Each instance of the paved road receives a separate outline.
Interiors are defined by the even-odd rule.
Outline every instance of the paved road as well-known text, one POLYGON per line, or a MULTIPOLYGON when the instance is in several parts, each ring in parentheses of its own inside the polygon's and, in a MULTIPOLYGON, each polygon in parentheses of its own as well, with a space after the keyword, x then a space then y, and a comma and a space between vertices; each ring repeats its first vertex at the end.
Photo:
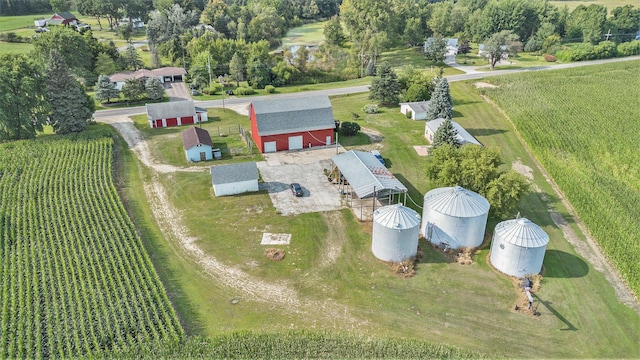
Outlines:
MULTIPOLYGON (((551 65, 509 70, 499 70, 447 76, 449 82, 477 79, 494 76, 522 72, 561 69, 624 61, 640 60, 640 56, 633 56, 629 57, 616 58, 551 65)), ((223 101, 225 105, 236 105, 247 104, 254 99, 289 98, 318 95, 334 95, 356 93, 364 92, 368 91, 369 85, 320 90, 283 94, 277 94, 245 98, 227 98, 223 101)), ((99 119, 105 117, 145 113, 145 106, 95 111, 94 118, 99 119)), ((207 108, 208 107, 222 107, 223 100, 216 100, 196 101, 196 106, 207 108)))

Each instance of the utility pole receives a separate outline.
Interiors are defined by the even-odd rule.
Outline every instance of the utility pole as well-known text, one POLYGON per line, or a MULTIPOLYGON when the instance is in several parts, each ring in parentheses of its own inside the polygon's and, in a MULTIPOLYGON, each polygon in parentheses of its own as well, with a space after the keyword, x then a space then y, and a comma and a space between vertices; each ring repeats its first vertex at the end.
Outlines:
POLYGON ((212 76, 211 71, 210 58, 210 54, 208 54, 208 70, 209 80, 208 87, 211 87, 212 85, 212 76))
POLYGON ((607 33, 606 35, 605 33, 606 41, 609 41, 609 38, 612 36, 610 28, 607 33))

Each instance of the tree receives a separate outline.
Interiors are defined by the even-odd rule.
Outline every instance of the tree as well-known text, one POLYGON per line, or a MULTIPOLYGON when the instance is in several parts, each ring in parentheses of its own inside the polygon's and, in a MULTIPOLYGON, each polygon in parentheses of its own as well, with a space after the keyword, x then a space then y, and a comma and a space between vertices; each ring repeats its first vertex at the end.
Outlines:
POLYGON ((478 193, 486 198, 491 206, 490 215, 503 218, 514 216, 513 212, 520 200, 529 190, 529 185, 525 177, 512 170, 504 171, 499 170, 500 163, 499 150, 473 145, 465 145, 459 148, 449 145, 443 145, 434 149, 426 165, 426 175, 437 187, 459 186, 478 193))
POLYGON ((76 74, 80 75, 84 71, 92 71, 93 59, 91 50, 85 38, 76 31, 71 28, 64 26, 52 27, 49 32, 41 33, 32 42, 35 51, 34 52, 38 58, 44 64, 49 62, 48 56, 51 50, 55 49, 62 57, 64 64, 76 74))
POLYGON ((245 77, 245 68, 244 61, 241 54, 239 52, 235 52, 233 55, 231 60, 229 64, 229 69, 232 79, 236 81, 238 87, 240 81, 244 81, 245 77))
POLYGON ((162 84, 157 77, 151 77, 146 80, 145 85, 145 89, 147 96, 150 100, 161 100, 164 94, 164 89, 162 84))
POLYGON ((509 53, 511 45, 518 40, 518 36, 514 34, 509 30, 504 30, 490 36, 484 43, 484 56, 488 58, 489 63, 491 69, 494 69, 496 64, 504 57, 509 53))
POLYGON ((437 82, 431 96, 431 100, 426 114, 427 121, 439 118, 451 119, 453 116, 453 109, 452 100, 447 79, 445 77, 441 77, 437 82))
POLYGON ((45 79, 40 67, 33 60, 22 54, 9 54, 0 55, 0 103, 0 141, 25 139, 34 138, 37 131, 42 131, 48 109, 48 104, 45 97, 45 79))
POLYGON ((142 60, 140 55, 132 43, 129 43, 125 51, 121 56, 123 64, 126 69, 137 70, 143 67, 144 63, 142 60))
POLYGON ((50 51, 49 61, 46 68, 46 97, 50 105, 49 122, 53 127, 54 131, 59 134, 64 134, 84 131, 92 117, 94 111, 82 87, 72 75, 69 69, 65 64, 62 56, 56 49, 50 51))
POLYGON ((428 39, 425 45, 425 55, 427 59, 435 63, 443 62, 445 58, 447 50, 447 43, 445 39, 440 35, 436 35, 433 37, 428 39))
POLYGON ((343 46, 347 39, 344 33, 340 19, 338 16, 334 16, 326 24, 323 29, 323 33, 326 43, 339 46, 343 46))
POLYGON ((296 69, 302 73, 305 73, 307 69, 307 65, 309 54, 309 52, 305 45, 300 45, 297 50, 296 49, 295 55, 293 58, 293 65, 296 69))
POLYGON ((65 12, 70 10, 72 3, 68 0, 49 0, 49 2, 53 11, 58 12, 65 12))
POLYGON ((144 96, 145 92, 145 88, 141 81, 135 79, 126 79, 121 91, 125 98, 129 101, 136 101, 140 99, 144 96))
POLYGON ((118 71, 115 61, 107 54, 103 52, 100 52, 96 60, 95 73, 105 75, 109 75, 113 74, 118 71))
POLYGON ((358 123, 350 122, 342 122, 340 125, 341 133, 346 136, 355 136, 361 129, 360 125, 358 123))
POLYGON ((434 135, 433 144, 433 149, 446 144, 458 148, 461 146, 460 142, 456 136, 458 133, 454 127, 450 118, 446 118, 444 122, 439 126, 434 135))
POLYGON ((377 72, 376 65, 372 58, 370 59, 367 65, 365 72, 365 76, 376 76, 377 72))
POLYGON ((379 101, 380 104, 386 104, 390 105, 398 103, 398 97, 401 92, 401 87, 396 74, 387 62, 383 62, 379 66, 377 73, 379 74, 372 79, 372 83, 370 89, 369 99, 379 101))
POLYGON ((100 75, 97 82, 94 87, 94 91, 95 91, 94 95, 95 99, 100 102, 105 101, 110 102, 110 98, 118 98, 120 94, 120 90, 116 89, 116 84, 110 81, 109 77, 106 75, 100 75))

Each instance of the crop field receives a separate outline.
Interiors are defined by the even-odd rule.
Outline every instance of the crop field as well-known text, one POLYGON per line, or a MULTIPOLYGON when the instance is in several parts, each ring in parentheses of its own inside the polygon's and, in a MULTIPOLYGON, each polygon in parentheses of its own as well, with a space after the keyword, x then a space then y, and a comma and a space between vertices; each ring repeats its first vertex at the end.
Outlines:
POLYGON ((106 354, 115 349, 123 350, 138 344, 181 339, 183 332, 163 287, 119 198, 112 179, 113 163, 113 140, 100 132, 76 137, 46 137, 41 140, 16 142, 0 145, 0 257, 2 264, 0 271, 0 358, 67 358, 106 354))
POLYGON ((500 87, 495 89, 487 89, 486 93, 504 109, 535 155, 551 175, 573 205, 577 213, 584 221, 604 252, 617 268, 636 295, 640 297, 640 227, 637 218, 640 201, 640 153, 637 148, 640 143, 640 123, 638 119, 640 79, 640 61, 584 67, 561 71, 552 71, 491 78, 491 82, 500 87))

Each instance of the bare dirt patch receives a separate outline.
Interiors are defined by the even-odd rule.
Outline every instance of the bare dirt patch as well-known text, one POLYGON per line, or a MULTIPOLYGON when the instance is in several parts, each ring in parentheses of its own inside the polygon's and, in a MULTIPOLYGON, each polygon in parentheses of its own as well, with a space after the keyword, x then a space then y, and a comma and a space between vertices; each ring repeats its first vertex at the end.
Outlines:
POLYGON ((413 146, 414 149, 418 155, 419 156, 427 156, 429 155, 429 151, 431 147, 430 145, 420 145, 416 146, 413 146))
POLYGON ((267 248, 264 253, 265 257, 273 261, 280 261, 284 259, 285 255, 286 254, 284 250, 275 248, 267 248))
POLYGON ((472 84, 477 88, 498 88, 498 86, 496 85, 485 82, 476 82, 472 84))
POLYGON ((381 142, 385 139, 384 138, 383 134, 376 130, 369 128, 361 127, 361 132, 367 135, 373 143, 381 142))

